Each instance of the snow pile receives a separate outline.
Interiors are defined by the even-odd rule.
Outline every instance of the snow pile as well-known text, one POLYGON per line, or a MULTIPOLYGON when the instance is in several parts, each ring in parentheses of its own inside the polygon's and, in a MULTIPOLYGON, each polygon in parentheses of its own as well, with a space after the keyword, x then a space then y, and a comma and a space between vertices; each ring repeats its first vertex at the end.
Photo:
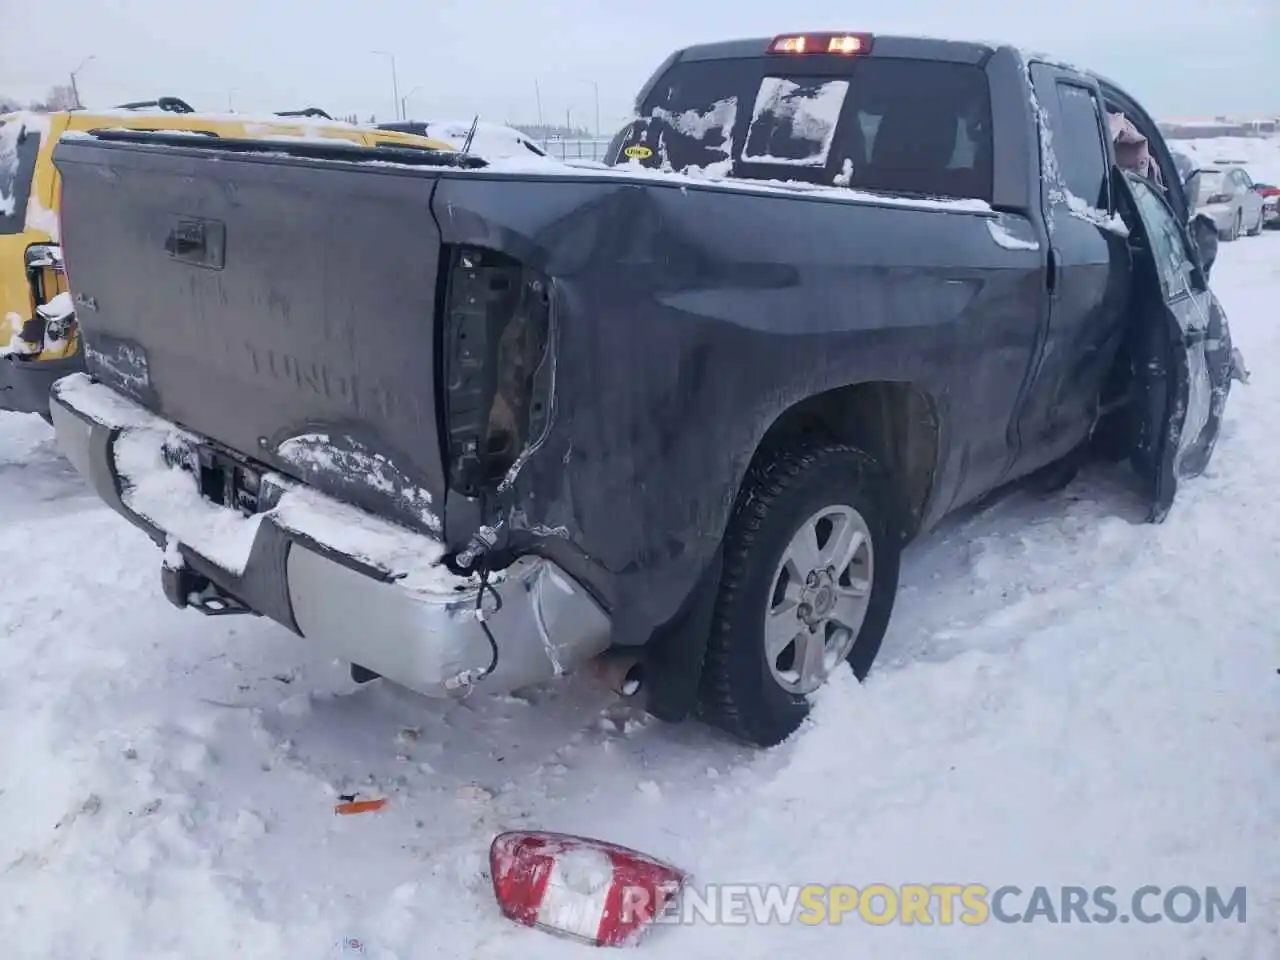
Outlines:
POLYGON ((663 726, 577 677, 505 697, 434 703, 381 683, 360 687, 287 631, 255 618, 205 618, 169 608, 155 584, 159 553, 147 538, 100 505, 64 463, 37 417, 0 416, 0 552, 10 563, 0 587, 0 920, 19 956, 63 960, 322 958, 356 938, 369 957, 582 958, 601 954, 506 922, 493 904, 485 853, 502 829, 568 830, 632 846, 694 872, 695 882, 1019 885, 1011 909, 1024 910, 1033 887, 1114 885, 1120 904, 1140 885, 1248 888, 1247 921, 872 926, 851 913, 839 926, 698 925, 657 929, 636 955, 661 960, 697 957, 767 960, 800 951, 812 960, 1025 957, 1273 960, 1280 955, 1280 718, 1275 705, 1280 636, 1275 610, 1280 515, 1274 509, 1280 344, 1273 306, 1280 293, 1280 233, 1223 246, 1213 281, 1255 377, 1234 389, 1211 471, 1184 485, 1165 525, 1149 526, 1121 468, 1094 467, 1052 498, 1019 494, 957 517, 906 553, 899 604, 876 672, 863 687, 844 677, 822 692, 808 727, 777 750, 756 754, 696 725, 663 726), (339 818, 333 806, 346 795, 387 797, 381 812, 339 818))

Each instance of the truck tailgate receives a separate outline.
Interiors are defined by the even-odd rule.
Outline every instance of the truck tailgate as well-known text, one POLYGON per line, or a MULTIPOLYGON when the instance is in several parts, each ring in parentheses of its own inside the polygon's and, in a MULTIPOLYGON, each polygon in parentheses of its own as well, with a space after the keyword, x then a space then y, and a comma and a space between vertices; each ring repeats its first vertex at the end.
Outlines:
POLYGON ((62 177, 62 238, 85 340, 88 370, 98 380, 191 431, 359 506, 432 533, 440 530, 445 481, 436 405, 437 360, 436 303, 441 239, 430 209, 434 170, 324 161, 279 154, 221 152, 79 138, 59 144, 56 161, 62 177))

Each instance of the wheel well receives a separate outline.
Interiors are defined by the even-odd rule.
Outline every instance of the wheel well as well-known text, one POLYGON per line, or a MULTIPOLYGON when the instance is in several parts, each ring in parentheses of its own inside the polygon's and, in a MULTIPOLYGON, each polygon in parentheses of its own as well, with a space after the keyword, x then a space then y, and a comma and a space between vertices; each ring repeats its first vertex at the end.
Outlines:
POLYGON ((845 386, 811 396, 784 411, 772 424, 758 446, 755 458, 801 439, 849 443, 875 456, 890 474, 891 486, 901 495, 899 525, 904 538, 909 539, 919 531, 933 485, 938 456, 939 423, 936 408, 929 395, 911 383, 879 381, 845 386))

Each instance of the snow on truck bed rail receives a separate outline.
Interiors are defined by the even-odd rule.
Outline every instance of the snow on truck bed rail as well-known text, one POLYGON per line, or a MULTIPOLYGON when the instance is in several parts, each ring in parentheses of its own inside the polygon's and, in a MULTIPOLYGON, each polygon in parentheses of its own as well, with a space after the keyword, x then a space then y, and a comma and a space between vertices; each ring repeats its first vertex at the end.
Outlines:
MULTIPOLYGON (((919 210, 995 215, 988 202, 977 199, 917 198, 786 180, 748 180, 713 175, 701 176, 691 173, 682 173, 648 169, 635 162, 600 168, 572 167, 552 159, 510 157, 495 161, 485 167, 472 170, 449 168, 449 176, 484 176, 494 174, 508 174, 571 178, 637 180, 687 187, 712 188, 752 194, 802 196, 853 204, 900 207, 919 210)), ((391 162, 386 165, 406 166, 391 162)))
MULTIPOLYGON (((816 199, 875 206, 889 206, 926 211, 995 215, 991 206, 984 200, 912 197, 855 190, 834 185, 823 185, 787 180, 744 180, 711 174, 703 175, 649 169, 633 162, 610 167, 578 166, 547 156, 542 158, 529 152, 528 156, 510 155, 488 160, 486 166, 474 169, 455 168, 426 168, 453 176, 485 176, 500 175, 591 180, 612 179, 631 182, 638 180, 682 187, 709 188, 760 195, 812 197, 816 199)), ((388 160, 361 161, 362 165, 420 171, 424 167, 388 160)), ((297 142, 299 138, 264 137, 259 140, 266 148, 277 138, 281 144, 297 142)), ((63 139, 94 140, 92 133, 71 132, 63 135, 63 139)), ((217 146, 196 142, 193 137, 193 149, 206 149, 216 152, 217 146)), ((344 142, 340 139, 326 138, 325 143, 344 142)), ((367 147, 371 153, 385 148, 367 147)), ((278 156, 288 157, 287 147, 278 156)), ((339 160, 323 160, 319 162, 344 162, 339 160)), ((269 155, 265 149, 260 155, 269 155)))

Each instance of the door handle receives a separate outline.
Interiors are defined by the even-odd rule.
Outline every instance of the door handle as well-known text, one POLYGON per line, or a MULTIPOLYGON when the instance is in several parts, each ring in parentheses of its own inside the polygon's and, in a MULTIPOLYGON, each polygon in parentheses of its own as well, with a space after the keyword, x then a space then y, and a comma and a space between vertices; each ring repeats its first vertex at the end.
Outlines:
POLYGON ((1062 284, 1063 270, 1061 258, 1056 248, 1050 247, 1048 252, 1047 265, 1046 287, 1051 297, 1055 298, 1060 295, 1062 284))
POLYGON ((218 270, 222 269, 225 261, 225 224, 220 221, 185 216, 176 218, 176 222, 167 235, 163 245, 170 258, 190 265, 218 270))

